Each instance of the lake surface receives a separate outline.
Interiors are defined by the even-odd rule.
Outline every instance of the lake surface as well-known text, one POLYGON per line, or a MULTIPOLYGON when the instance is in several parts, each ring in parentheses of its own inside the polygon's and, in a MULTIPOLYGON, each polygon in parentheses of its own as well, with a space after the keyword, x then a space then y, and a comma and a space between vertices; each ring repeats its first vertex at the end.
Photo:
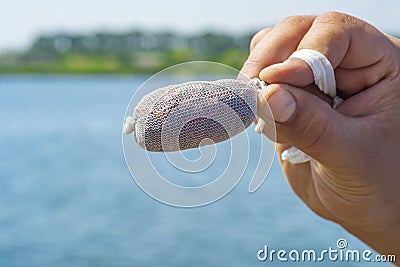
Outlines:
MULTIPOLYGON (((144 193, 131 178, 124 160, 121 142, 121 129, 125 110, 133 93, 147 77, 137 76, 0 76, 0 266, 170 266, 174 267, 193 266, 278 266, 291 264, 276 262, 260 262, 257 258, 257 251, 267 245, 272 249, 307 249, 322 250, 331 247, 336 248, 336 240, 345 237, 351 249, 368 249, 362 243, 339 227, 316 216, 293 194, 278 165, 275 161, 266 181, 256 193, 250 195, 247 190, 249 178, 245 176, 236 188, 225 197, 210 205, 192 209, 175 208, 158 202, 144 193)), ((343 262, 327 262, 323 266, 344 266, 343 262)), ((346 266, 365 266, 361 263, 346 263, 346 266)), ((308 266, 310 263, 292 263, 293 266, 308 266)))

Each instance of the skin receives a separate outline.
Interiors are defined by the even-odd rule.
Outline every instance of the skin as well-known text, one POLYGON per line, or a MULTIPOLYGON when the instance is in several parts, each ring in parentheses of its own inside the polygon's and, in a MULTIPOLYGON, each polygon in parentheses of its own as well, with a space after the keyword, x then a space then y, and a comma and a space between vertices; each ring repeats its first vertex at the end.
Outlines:
MULTIPOLYGON (((400 259, 400 68, 400 40, 382 33, 372 26, 361 20, 342 13, 330 12, 315 16, 297 16, 286 18, 274 27, 262 30, 253 37, 250 47, 250 55, 240 72, 251 78, 258 77, 270 84, 264 93, 265 97, 260 102, 261 109, 269 103, 273 114, 279 103, 279 98, 271 99, 281 90, 285 90, 294 97, 296 104, 295 113, 284 121, 275 121, 277 136, 275 140, 278 155, 293 145, 310 155, 313 159, 309 162, 301 164, 291 164, 286 161, 279 162, 290 185, 294 191, 310 209, 323 218, 338 223, 348 231, 382 254, 394 254, 400 259), (334 67, 338 92, 345 100, 336 111, 331 108, 331 100, 319 92, 313 84, 313 75, 311 69, 303 61, 296 59, 286 60, 296 50, 305 48, 314 49, 324 54, 334 67)), ((267 122, 267 126, 273 126, 273 119, 260 110, 258 115, 267 122)), ((264 134, 269 136, 268 127, 264 127, 264 134)))

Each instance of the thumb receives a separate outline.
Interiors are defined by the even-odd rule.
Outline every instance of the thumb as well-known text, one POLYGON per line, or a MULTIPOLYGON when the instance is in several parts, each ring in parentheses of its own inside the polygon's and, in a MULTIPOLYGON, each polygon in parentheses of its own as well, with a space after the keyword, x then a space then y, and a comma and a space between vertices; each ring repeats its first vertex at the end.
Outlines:
POLYGON ((277 138, 282 139, 295 146, 315 159, 321 162, 336 162, 348 159, 355 160, 354 154, 360 146, 357 142, 362 125, 356 118, 349 117, 342 114, 333 109, 330 105, 316 96, 311 94, 303 89, 285 84, 273 84, 267 86, 263 91, 264 96, 259 100, 258 107, 258 115, 265 121, 275 120, 277 138))

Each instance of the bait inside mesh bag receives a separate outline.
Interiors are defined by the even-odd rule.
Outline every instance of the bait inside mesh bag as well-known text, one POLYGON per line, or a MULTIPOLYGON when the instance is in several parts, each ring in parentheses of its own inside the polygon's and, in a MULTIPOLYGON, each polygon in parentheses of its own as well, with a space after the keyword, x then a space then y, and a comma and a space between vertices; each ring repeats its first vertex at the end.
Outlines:
POLYGON ((123 130, 125 134, 133 133, 135 141, 143 148, 149 151, 166 152, 195 148, 201 145, 210 144, 210 139, 215 143, 224 141, 240 133, 252 123, 255 117, 257 93, 258 88, 256 84, 230 79, 225 79, 213 82, 205 81, 199 81, 173 85, 158 89, 143 97, 136 107, 132 115, 127 117, 123 130))

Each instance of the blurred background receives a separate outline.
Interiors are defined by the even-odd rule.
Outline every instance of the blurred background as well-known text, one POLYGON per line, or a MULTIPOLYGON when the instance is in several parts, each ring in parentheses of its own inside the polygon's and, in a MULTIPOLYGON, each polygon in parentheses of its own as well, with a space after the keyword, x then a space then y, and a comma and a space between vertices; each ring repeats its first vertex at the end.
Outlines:
MULTIPOLYGON (((194 209, 183 209, 166 206, 154 200, 141 191, 131 178, 124 161, 121 143, 121 129, 125 111, 130 99, 140 85, 151 75, 168 66, 192 60, 206 60, 220 62, 239 69, 248 55, 248 48, 251 36, 260 29, 272 26, 284 17, 297 14, 316 14, 332 10, 345 12, 364 19, 386 33, 397 35, 400 31, 398 20, 399 1, 291 1, 287 0, 273 1, 251 0, 243 1, 129 1, 125 0, 99 1, 1 0, 0 16, 0 141, 0 266, 245 266, 280 265, 280 262, 258 262, 256 253, 266 245, 274 249, 311 249, 320 250, 335 247, 337 238, 346 238, 351 249, 367 249, 365 245, 338 226, 315 215, 292 193, 276 161, 267 180, 255 194, 247 194, 248 177, 243 177, 243 181, 228 195, 214 204, 194 209)), ((344 263, 324 262, 325 266, 340 266, 344 263)), ((310 263, 295 263, 294 266, 308 266, 310 263)), ((354 262, 345 266, 365 266, 354 262)))

